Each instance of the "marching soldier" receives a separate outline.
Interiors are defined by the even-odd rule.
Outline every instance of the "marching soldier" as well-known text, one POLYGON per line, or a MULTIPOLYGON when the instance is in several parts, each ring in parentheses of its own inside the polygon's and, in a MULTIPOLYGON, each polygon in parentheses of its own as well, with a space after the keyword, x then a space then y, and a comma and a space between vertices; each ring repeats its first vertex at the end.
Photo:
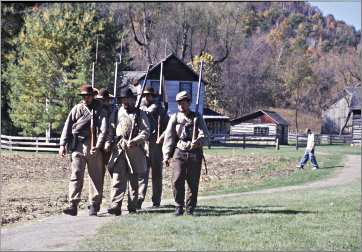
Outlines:
POLYGON ((139 177, 139 195, 137 208, 140 209, 145 198, 146 193, 147 189, 150 169, 151 167, 152 175, 152 200, 154 208, 160 206, 162 191, 162 144, 157 143, 158 131, 166 128, 169 118, 166 111, 162 108, 160 103, 154 101, 155 95, 153 87, 146 87, 144 93, 144 97, 142 101, 141 109, 145 111, 148 117, 150 125, 150 135, 148 143, 147 141, 148 152, 149 156, 147 161, 148 164, 146 172, 144 176, 139 177), (161 127, 158 127, 158 123, 161 123, 161 127))
POLYGON ((146 113, 135 107, 136 97, 130 89, 123 89, 120 94, 121 102, 121 106, 118 111, 109 133, 105 146, 105 150, 108 151, 113 140, 116 145, 113 149, 107 168, 112 170, 111 206, 108 210, 108 214, 121 215, 121 208, 128 183, 128 209, 129 213, 135 213, 136 211, 138 196, 138 175, 143 176, 146 171, 146 155, 144 145, 149 136, 149 124, 146 113), (130 134, 132 134, 130 139, 130 134))
POLYGON ((102 181, 104 165, 102 155, 100 150, 105 140, 107 127, 106 113, 100 103, 94 99, 94 93, 91 86, 86 84, 80 87, 80 95, 84 98, 81 102, 73 107, 66 120, 60 140, 60 144, 59 155, 64 157, 66 153, 66 145, 71 153, 71 174, 69 186, 69 206, 63 210, 64 213, 73 216, 77 215, 78 205, 81 199, 81 192, 83 187, 85 167, 87 166, 92 190, 89 191, 89 216, 96 216, 101 206, 103 185, 102 181), (96 134, 96 142, 92 147, 94 137, 93 134, 96 134), (93 129, 91 129, 92 121, 93 119, 93 129))
POLYGON ((176 96, 176 101, 178 104, 178 112, 172 115, 165 131, 164 141, 162 149, 164 162, 167 168, 170 163, 172 156, 174 160, 172 181, 173 191, 176 207, 175 215, 178 216, 183 215, 185 202, 185 179, 188 185, 188 189, 186 203, 186 211, 188 215, 192 215, 196 206, 199 182, 203 153, 202 146, 208 142, 208 131, 205 123, 201 115, 190 110, 190 95, 185 91, 181 91, 176 96), (197 137, 193 140, 193 136, 194 120, 196 116, 196 133, 197 137))

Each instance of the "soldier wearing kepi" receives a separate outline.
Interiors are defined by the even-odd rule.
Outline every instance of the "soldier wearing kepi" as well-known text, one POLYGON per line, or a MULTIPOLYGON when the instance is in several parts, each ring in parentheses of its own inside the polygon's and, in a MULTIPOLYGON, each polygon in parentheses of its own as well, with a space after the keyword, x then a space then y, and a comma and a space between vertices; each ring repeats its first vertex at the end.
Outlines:
POLYGON ((140 108, 146 112, 150 125, 150 135, 149 140, 147 143, 148 155, 149 155, 147 164, 148 162, 147 170, 144 176, 139 177, 139 196, 137 208, 140 210, 146 194, 148 183, 150 167, 152 172, 152 201, 154 207, 159 207, 160 205, 162 193, 162 143, 155 142, 158 140, 162 142, 162 140, 157 138, 159 134, 158 131, 166 128, 169 117, 164 109, 159 102, 155 102, 155 95, 153 87, 146 87, 144 93, 144 97, 140 108), (158 124, 158 123, 161 123, 160 128, 158 124))
POLYGON ((136 212, 138 196, 138 175, 144 176, 146 169, 146 155, 144 145, 149 136, 149 124, 146 113, 135 107, 136 97, 130 89, 123 89, 120 94, 121 104, 114 122, 110 125, 114 125, 117 127, 111 127, 105 146, 105 150, 109 150, 112 140, 117 144, 113 149, 107 168, 113 170, 111 194, 111 206, 108 210, 108 213, 120 216, 122 203, 128 185, 128 210, 131 214, 136 212))
POLYGON ((89 196, 90 205, 89 210, 89 215, 97 215, 101 204, 103 186, 102 179, 104 171, 103 170, 104 165, 102 155, 100 150, 105 140, 107 127, 106 113, 100 103, 94 99, 94 93, 91 86, 86 84, 81 87, 80 95, 84 98, 81 102, 73 107, 66 120, 60 140, 60 146, 59 153, 63 158, 66 153, 66 145, 71 153, 71 176, 69 186, 69 200, 70 206, 63 210, 64 213, 73 216, 77 215, 78 205, 81 199, 81 192, 83 187, 85 167, 87 167, 92 189, 89 196), (93 129, 90 128, 93 124, 93 129))
POLYGON ((166 166, 169 166, 172 156, 174 160, 172 180, 173 192, 176 205, 175 216, 183 215, 185 202, 185 179, 188 185, 188 190, 186 202, 186 209, 187 214, 192 215, 196 206, 199 182, 200 177, 203 153, 202 146, 208 142, 208 131, 204 120, 201 115, 190 110, 190 95, 185 91, 181 91, 176 96, 176 100, 178 104, 178 112, 172 115, 168 123, 165 133, 163 147, 162 149, 164 162, 166 166), (193 141, 193 130, 195 119, 196 116, 196 137, 193 141))

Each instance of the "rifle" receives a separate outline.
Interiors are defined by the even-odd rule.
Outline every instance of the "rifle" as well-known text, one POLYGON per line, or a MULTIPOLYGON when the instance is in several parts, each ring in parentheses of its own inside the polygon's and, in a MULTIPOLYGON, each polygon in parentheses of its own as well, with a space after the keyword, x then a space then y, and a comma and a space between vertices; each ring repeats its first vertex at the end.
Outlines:
MULTIPOLYGON (((152 65, 149 65, 141 88, 141 92, 140 95, 137 100, 135 108, 137 112, 138 111, 141 104, 142 97, 144 92, 148 76, 151 66, 152 65)), ((130 142, 132 139, 132 135, 133 137, 135 129, 135 125, 138 119, 139 114, 140 113, 136 112, 134 120, 133 119, 131 130, 129 136, 128 142, 130 142)), ((130 161, 126 149, 125 152, 125 156, 131 173, 133 174, 134 172, 130 161)))
MULTIPOLYGON (((194 121, 192 138, 192 142, 196 141, 198 135, 197 128, 197 116, 199 109, 199 102, 201 86, 202 75, 203 65, 203 61, 200 62, 200 63, 198 87, 197 90, 197 95, 195 107, 195 114, 194 121)), ((202 157, 204 162, 205 168, 205 170, 206 176, 208 172, 207 167, 205 156, 202 153, 202 157)))
POLYGON ((201 61, 200 64, 200 69, 198 85, 197 91, 197 95, 195 107, 195 113, 193 129, 192 141, 195 141, 197 137, 197 115, 199 108, 200 88, 201 89, 202 72, 203 66, 203 61, 201 61))
MULTIPOLYGON (((91 148, 94 148, 96 144, 96 136, 94 126, 94 108, 92 108, 91 113, 91 123, 90 127, 91 141, 91 148)), ((93 62, 92 65, 92 90, 94 87, 94 76, 95 66, 95 62, 93 62)))
MULTIPOLYGON (((160 77, 159 96, 161 97, 163 105, 164 111, 166 113, 167 113, 168 107, 168 100, 166 88, 165 81, 163 74, 163 61, 161 61, 160 77)), ((157 137, 157 141, 155 142, 159 142, 160 140, 162 130, 162 123, 161 121, 162 117, 161 113, 159 113, 158 118, 158 122, 157 137)))

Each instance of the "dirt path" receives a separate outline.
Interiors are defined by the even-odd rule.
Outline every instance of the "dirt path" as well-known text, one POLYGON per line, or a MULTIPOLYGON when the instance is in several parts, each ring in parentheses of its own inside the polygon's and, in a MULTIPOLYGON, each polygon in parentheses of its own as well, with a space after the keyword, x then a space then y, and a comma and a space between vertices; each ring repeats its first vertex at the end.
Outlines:
MULTIPOLYGON (((54 216, 30 222, 26 224, 20 224, 10 227, 1 229, 1 250, 33 250, 40 251, 59 250, 57 251, 71 250, 77 247, 77 242, 86 237, 89 237, 96 234, 96 229, 104 224, 113 221, 115 217, 104 214, 99 217, 89 217, 86 211, 81 211, 78 217, 73 217, 64 215, 54 216)), ((200 197, 199 200, 215 199, 229 197, 236 197, 246 195, 272 193, 321 188, 347 184, 355 180, 361 179, 361 156, 357 155, 347 155, 345 167, 338 172, 335 176, 322 180, 301 185, 275 188, 249 192, 200 197)), ((163 200, 164 204, 174 203, 172 200, 163 200)), ((151 205, 145 203, 144 208, 151 205)), ((107 211, 102 208, 101 213, 107 211)))

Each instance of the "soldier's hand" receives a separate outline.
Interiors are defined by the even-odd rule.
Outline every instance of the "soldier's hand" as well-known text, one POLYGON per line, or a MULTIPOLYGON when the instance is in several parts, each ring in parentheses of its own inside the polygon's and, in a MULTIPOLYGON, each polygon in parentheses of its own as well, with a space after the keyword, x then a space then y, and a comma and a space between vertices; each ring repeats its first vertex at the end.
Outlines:
POLYGON ((59 154, 62 158, 63 157, 66 155, 66 151, 65 146, 60 146, 59 150, 59 154))
POLYGON ((109 152, 110 150, 111 144, 108 142, 106 142, 104 146, 104 150, 105 152, 109 152))
POLYGON ((195 149, 200 147, 200 143, 196 141, 194 142, 192 142, 191 145, 191 149, 195 149))
POLYGON ((165 166, 168 167, 170 166, 170 161, 171 160, 167 159, 163 161, 165 166))
POLYGON ((127 142, 127 148, 131 148, 137 145, 136 144, 134 141, 131 140, 127 142))
POLYGON ((98 147, 92 147, 90 151, 91 156, 92 155, 96 153, 98 149, 98 147))

